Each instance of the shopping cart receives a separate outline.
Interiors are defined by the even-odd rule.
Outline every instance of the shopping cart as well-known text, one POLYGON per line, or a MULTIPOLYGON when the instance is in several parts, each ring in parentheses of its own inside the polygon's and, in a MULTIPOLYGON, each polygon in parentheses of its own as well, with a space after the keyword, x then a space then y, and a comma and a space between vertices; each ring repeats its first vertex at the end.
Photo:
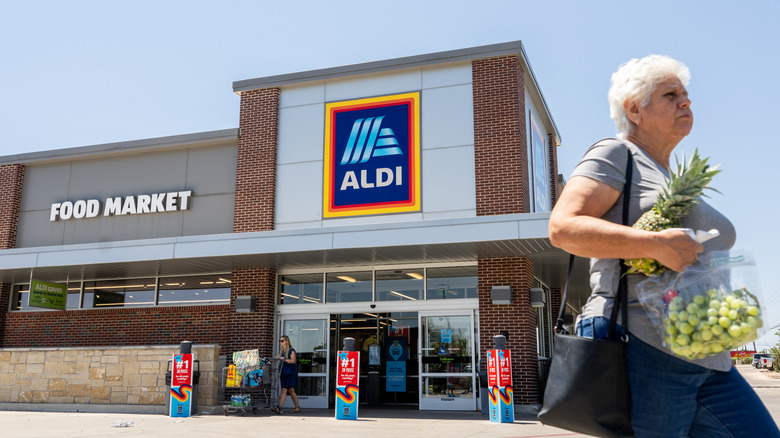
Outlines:
MULTIPOLYGON (((222 371, 222 387, 226 389, 226 399, 223 409, 225 416, 235 412, 244 417, 248 412, 257 415, 259 408, 269 408, 278 404, 280 392, 279 372, 281 359, 262 358, 258 356, 256 364, 248 366, 232 366, 224 367, 222 371)), ((246 363, 239 363, 239 365, 246 365, 246 363)))

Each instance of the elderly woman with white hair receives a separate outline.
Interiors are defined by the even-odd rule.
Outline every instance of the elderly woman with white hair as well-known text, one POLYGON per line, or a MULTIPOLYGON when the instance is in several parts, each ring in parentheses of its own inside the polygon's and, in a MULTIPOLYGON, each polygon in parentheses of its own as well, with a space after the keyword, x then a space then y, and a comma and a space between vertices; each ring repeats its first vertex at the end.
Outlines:
MULTIPOLYGON (((578 335, 606 339, 610 313, 621 274, 621 259, 651 258, 678 272, 693 263, 702 252, 730 249, 736 239, 734 227, 726 217, 701 200, 682 222, 683 227, 703 230, 718 229, 721 235, 701 245, 680 230, 646 231, 622 224, 623 192, 629 153, 633 160, 627 224, 633 224, 645 212, 651 209, 669 174, 670 157, 674 149, 691 130, 693 123, 691 104, 686 88, 690 79, 689 69, 683 64, 666 56, 653 55, 627 62, 614 73, 608 97, 611 115, 619 130, 618 139, 605 139, 591 146, 577 165, 551 215, 549 229, 551 242, 570 253, 590 259, 591 294, 577 322, 578 335)), ((687 360, 665 352, 662 339, 637 300, 637 283, 646 277, 640 273, 627 276, 628 294, 628 327, 627 362, 632 404, 632 426, 637 437, 685 437, 780 436, 780 432, 760 399, 732 365, 728 352, 696 360, 687 360)))

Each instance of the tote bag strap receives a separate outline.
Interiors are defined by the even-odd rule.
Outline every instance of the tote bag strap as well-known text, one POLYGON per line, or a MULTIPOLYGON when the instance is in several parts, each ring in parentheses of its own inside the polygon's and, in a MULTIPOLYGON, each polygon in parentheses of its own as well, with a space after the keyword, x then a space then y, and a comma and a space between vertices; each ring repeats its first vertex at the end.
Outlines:
MULTIPOLYGON (((627 310, 628 306, 627 291, 627 267, 622 258, 619 262, 620 270, 619 285, 612 311, 608 331, 608 335, 609 339, 616 339, 616 327, 617 323, 618 309, 622 310, 623 333, 621 335, 624 339, 628 332, 628 319, 627 310)), ((626 179, 623 192, 622 221, 623 225, 629 225, 628 221, 630 200, 630 191, 632 183, 633 171, 633 157, 630 149, 627 148, 628 155, 626 169, 626 179)))
MULTIPOLYGON (((627 300, 627 281, 626 274, 627 268, 622 259, 619 261, 620 269, 620 277, 618 290, 612 310, 608 332, 609 339, 615 339, 618 309, 622 309, 623 333, 624 336, 628 331, 627 300)), ((630 191, 632 183, 633 171, 633 157, 630 149, 627 148, 626 180, 624 184, 622 214, 622 225, 628 225, 628 221, 630 197, 630 191)), ((568 266, 567 278, 564 289, 561 304, 555 329, 556 333, 564 333, 564 317, 570 280, 575 256, 570 254, 568 266)))

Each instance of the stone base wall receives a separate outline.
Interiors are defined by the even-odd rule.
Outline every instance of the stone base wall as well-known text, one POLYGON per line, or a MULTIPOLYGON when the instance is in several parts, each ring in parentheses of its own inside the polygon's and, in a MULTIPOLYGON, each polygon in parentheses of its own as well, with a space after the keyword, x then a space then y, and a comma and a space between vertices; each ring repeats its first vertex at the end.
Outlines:
MULTIPOLYGON (((159 346, 64 348, 14 348, 0 349, 0 403, 21 403, 141 405, 165 405, 167 393, 165 378, 169 360, 180 351, 180 346, 159 346)), ((198 390, 198 407, 216 405, 221 373, 218 367, 220 345, 192 345, 193 358, 199 361, 200 376, 198 390)))

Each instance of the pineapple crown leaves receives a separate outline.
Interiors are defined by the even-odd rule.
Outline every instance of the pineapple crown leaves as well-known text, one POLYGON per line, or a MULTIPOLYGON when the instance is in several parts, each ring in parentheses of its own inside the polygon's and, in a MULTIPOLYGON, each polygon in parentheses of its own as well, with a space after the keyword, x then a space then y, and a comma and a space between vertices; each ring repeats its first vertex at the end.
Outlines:
POLYGON ((709 158, 702 158, 696 149, 688 162, 686 162, 684 152, 681 161, 675 157, 677 167, 675 171, 671 173, 666 185, 661 192, 654 207, 662 216, 672 219, 679 219, 689 214, 698 202, 698 197, 707 195, 702 193, 705 188, 720 193, 715 189, 708 186, 714 176, 720 172, 718 165, 709 166, 707 162, 709 158))

